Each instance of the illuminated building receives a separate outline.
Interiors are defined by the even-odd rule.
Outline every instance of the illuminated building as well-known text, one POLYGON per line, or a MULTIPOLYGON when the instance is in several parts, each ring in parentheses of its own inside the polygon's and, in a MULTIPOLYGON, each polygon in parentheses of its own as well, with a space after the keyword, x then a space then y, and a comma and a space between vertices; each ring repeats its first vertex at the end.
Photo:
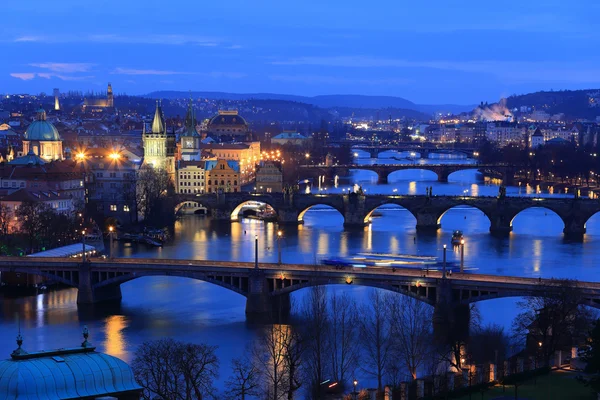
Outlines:
POLYGON ((238 162, 241 175, 241 180, 243 184, 253 179, 256 168, 256 164, 260 161, 261 157, 260 146, 260 142, 248 142, 246 143, 230 143, 226 144, 222 143, 200 144, 201 150, 212 158, 231 160, 238 162))
POLYGON ((23 141, 23 154, 33 153, 46 161, 59 160, 63 159, 63 153, 62 140, 56 127, 51 123, 46 120, 46 113, 43 109, 39 109, 37 116, 37 120, 30 124, 25 133, 23 141))
POLYGON ((262 161, 259 166, 256 175, 255 191, 263 193, 280 193, 283 189, 283 176, 281 168, 281 164, 273 161, 262 161))
POLYGON ((184 161, 182 160, 178 162, 176 176, 176 192, 184 194, 203 194, 205 190, 205 161, 184 161))
POLYGON ((224 139, 246 140, 249 138, 250 132, 248 125, 243 117, 239 116, 237 111, 219 110, 217 115, 210 119, 206 127, 208 136, 221 140, 224 139))
POLYGON ((60 111, 59 93, 59 89, 55 87, 54 92, 54 110, 56 111, 60 111))
POLYGON ((196 121, 193 108, 192 100, 190 98, 190 102, 184 124, 185 130, 180 136, 181 159, 185 161, 200 161, 200 136, 196 130, 196 121))
POLYGON ((107 98, 96 98, 92 97, 88 98, 84 98, 83 110, 85 111, 98 112, 102 111, 106 109, 114 109, 114 97, 112 88, 111 83, 108 83, 107 90, 106 95, 107 93, 107 98))
POLYGON ((172 177, 175 170, 175 135, 171 133, 167 133, 167 129, 160 103, 157 101, 155 113, 150 132, 146 132, 146 127, 144 123, 142 139, 144 151, 144 164, 152 166, 154 168, 166 170, 172 177))
POLYGON ((206 193, 227 192, 240 192, 240 178, 239 163, 236 161, 219 159, 217 160, 209 160, 205 162, 205 169, 206 193))

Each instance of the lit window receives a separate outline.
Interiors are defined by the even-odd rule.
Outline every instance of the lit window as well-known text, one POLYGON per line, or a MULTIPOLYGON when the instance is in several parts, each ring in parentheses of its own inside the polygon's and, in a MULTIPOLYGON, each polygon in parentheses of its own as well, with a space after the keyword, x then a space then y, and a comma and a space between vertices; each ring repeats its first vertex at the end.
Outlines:
POLYGON ((117 211, 117 205, 113 204, 110 205, 110 210, 113 211, 117 211))
POLYGON ((123 210, 125 212, 129 212, 130 210, 128 205, 124 205, 123 210))

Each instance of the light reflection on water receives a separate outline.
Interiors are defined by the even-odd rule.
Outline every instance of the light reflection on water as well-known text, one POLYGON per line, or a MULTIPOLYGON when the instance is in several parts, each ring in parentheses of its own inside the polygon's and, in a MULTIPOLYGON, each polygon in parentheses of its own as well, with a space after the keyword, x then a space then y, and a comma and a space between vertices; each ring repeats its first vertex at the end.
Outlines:
MULTIPOLYGON (((17 331, 16 312, 20 317, 26 350, 79 346, 82 340, 81 329, 84 324, 90 328, 90 341, 101 350, 130 361, 137 345, 145 341, 169 335, 177 339, 219 346, 218 354, 221 359, 221 382, 228 376, 229 359, 243 352, 255 336, 257 328, 247 323, 244 315, 245 299, 240 295, 204 282, 172 277, 145 277, 122 285, 123 300, 119 306, 102 306, 86 309, 76 307, 77 289, 70 289, 34 296, 15 298, 3 297, 0 312, 0 339, 6 358, 16 345, 14 341, 17 331)), ((587 224, 588 233, 584 243, 564 242, 562 235, 563 223, 554 212, 541 208, 531 209, 519 214, 513 222, 514 231, 508 238, 500 239, 489 235, 489 221, 482 212, 474 208, 460 207, 449 210, 441 219, 442 228, 435 234, 416 234, 415 219, 408 211, 396 206, 387 205, 380 210, 381 216, 373 218, 373 223, 362 230, 344 230, 342 216, 334 209, 311 209, 305 215, 304 224, 297 227, 283 226, 282 257, 284 262, 314 263, 329 255, 349 255, 363 250, 440 256, 444 244, 449 245, 452 231, 459 228, 465 235, 465 264, 484 273, 527 276, 564 277, 597 281, 597 260, 600 256, 600 217, 594 216, 587 224)), ((254 235, 259 235, 259 259, 273 262, 277 260, 276 224, 248 220, 218 225, 200 216, 189 216, 176 221, 173 242, 159 249, 119 243, 118 254, 125 257, 142 257, 252 261, 254 256, 254 235)), ((450 183, 440 183, 427 177, 424 171, 404 171, 391 177, 389 185, 376 186, 369 175, 360 171, 355 174, 349 183, 339 185, 339 191, 358 181, 372 192, 391 193, 395 187, 398 194, 425 194, 426 186, 432 186, 434 194, 461 194, 467 189, 471 195, 495 196, 499 190, 497 186, 477 181, 474 170, 452 174, 450 183), (398 180, 403 174, 408 174, 408 180, 398 180)), ((499 299, 480 303, 484 319, 508 326, 516 312, 514 299, 499 299)), ((364 300, 370 288, 334 286, 329 291, 349 291, 360 301, 364 300)), ((450 246, 448 261, 459 262, 460 253, 450 246)), ((519 187, 507 189, 509 195, 518 195, 519 187)), ((297 301, 303 295, 301 291, 292 295, 297 301)))

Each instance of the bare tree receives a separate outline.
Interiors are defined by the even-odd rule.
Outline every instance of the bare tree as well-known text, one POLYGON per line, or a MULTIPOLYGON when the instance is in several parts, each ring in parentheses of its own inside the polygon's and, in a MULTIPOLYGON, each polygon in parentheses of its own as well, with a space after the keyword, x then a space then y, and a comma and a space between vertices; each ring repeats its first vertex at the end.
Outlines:
POLYGON ((343 385, 351 379, 356 367, 358 360, 358 316, 356 304, 352 298, 346 293, 341 295, 335 294, 331 297, 329 302, 331 315, 331 321, 329 325, 330 362, 329 363, 333 378, 338 382, 343 385))
POLYGON ((229 378, 225 383, 225 387, 227 388, 226 395, 228 399, 245 400, 246 396, 250 396, 255 397, 260 395, 259 387, 260 383, 259 377, 260 371, 247 357, 242 357, 238 358, 234 358, 231 362, 232 375, 229 378))
POLYGON ((581 290, 577 288, 577 281, 561 280, 555 282, 554 288, 539 296, 529 297, 518 303, 522 311, 515 319, 513 323, 513 331, 516 337, 531 351, 535 349, 540 352, 546 365, 548 365, 555 352, 578 342, 583 342, 584 337, 590 330, 593 320, 593 314, 582 304, 584 299, 581 290))
POLYGON ((431 356, 433 335, 431 322, 433 313, 433 308, 422 302, 411 297, 398 295, 389 296, 389 314, 391 321, 391 330, 393 355, 393 359, 401 362, 402 366, 407 370, 413 380, 417 378, 417 372, 431 356))
POLYGON ((16 211, 16 215, 19 222, 19 231, 27 238, 29 245, 29 251, 32 252, 43 231, 45 218, 50 209, 46 204, 40 202, 28 201, 23 201, 16 211))
POLYGON ((371 291, 369 295, 369 302, 361 307, 360 312, 361 317, 359 321, 360 334, 364 355, 364 361, 361 368, 369 375, 376 377, 379 391, 383 389, 383 380, 391 353, 390 326, 389 319, 387 313, 387 296, 381 292, 382 291, 377 289, 371 291))
POLYGON ((291 328, 286 325, 280 325, 274 324, 265 329, 260 337, 256 347, 253 349, 254 363, 261 372, 264 387, 263 392, 266 398, 270 400, 279 400, 285 398, 286 390, 286 359, 285 359, 287 347, 286 342, 290 340, 291 328))
POLYGON ((218 360, 214 352, 216 347, 199 344, 184 343, 168 338, 147 342, 139 346, 135 354, 135 358, 132 365, 136 379, 144 388, 143 399, 180 399, 184 400, 202 399, 206 396, 214 396, 215 390, 211 383, 218 377, 218 360))
MULTIPOLYGON (((155 169, 151 167, 144 167, 138 171, 135 194, 136 194, 136 209, 142 213, 145 221, 152 222, 159 220, 166 210, 164 210, 164 204, 172 185, 168 173, 163 169, 155 169)), ((169 214, 174 213, 170 209, 169 214)))
POLYGON ((5 238, 7 237, 13 218, 13 213, 9 206, 0 204, 0 237, 5 238))
POLYGON ((305 349, 305 344, 300 334, 293 329, 289 334, 284 342, 284 361, 286 376, 286 385, 285 389, 287 393, 287 400, 294 400, 295 392, 301 388, 302 382, 300 378, 302 365, 302 360, 305 349))
POLYGON ((328 363, 330 351, 327 331, 330 323, 327 307, 326 288, 323 286, 316 286, 311 288, 309 294, 305 300, 302 311, 303 319, 301 327, 305 343, 304 360, 307 381, 309 382, 309 389, 311 397, 315 399, 321 399, 321 384, 325 379, 328 368, 328 363))

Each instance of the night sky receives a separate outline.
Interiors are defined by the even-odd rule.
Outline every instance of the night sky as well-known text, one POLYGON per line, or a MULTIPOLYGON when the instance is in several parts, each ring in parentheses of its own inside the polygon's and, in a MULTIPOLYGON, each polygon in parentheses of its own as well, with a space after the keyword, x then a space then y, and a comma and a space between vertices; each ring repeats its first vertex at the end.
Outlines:
POLYGON ((104 90, 110 80, 116 93, 144 94, 156 90, 223 91, 241 93, 264 92, 305 95, 342 94, 392 95, 424 104, 472 104, 481 101, 494 101, 503 96, 540 90, 600 88, 600 32, 597 28, 600 11, 599 0, 514 0, 491 2, 464 0, 376 1, 332 0, 275 1, 245 0, 214 1, 60 0, 3 0, 0 10, 0 93, 50 93, 53 89, 104 90))

